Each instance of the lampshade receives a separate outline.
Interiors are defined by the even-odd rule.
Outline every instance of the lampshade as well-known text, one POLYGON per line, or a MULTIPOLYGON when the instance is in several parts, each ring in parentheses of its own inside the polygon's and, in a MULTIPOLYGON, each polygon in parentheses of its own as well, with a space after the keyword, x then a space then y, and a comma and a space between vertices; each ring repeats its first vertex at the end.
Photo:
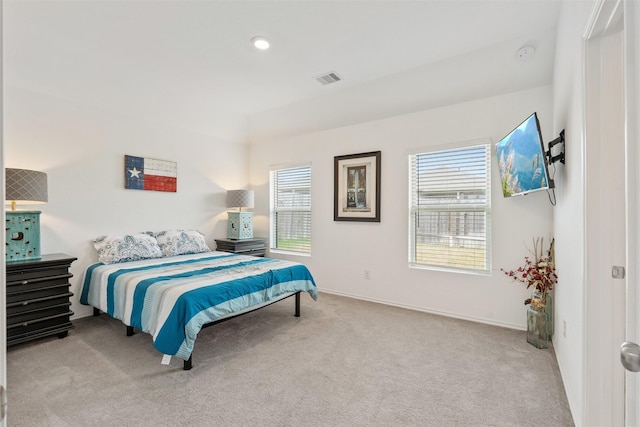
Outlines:
POLYGON ((16 203, 21 204, 31 204, 46 203, 48 199, 47 177, 46 173, 31 170, 6 168, 5 170, 6 176, 6 191, 5 198, 6 202, 10 202, 14 211, 16 203))
POLYGON ((244 208, 242 207, 250 208, 254 207, 254 190, 229 190, 226 194, 226 203, 227 207, 234 208, 244 208))

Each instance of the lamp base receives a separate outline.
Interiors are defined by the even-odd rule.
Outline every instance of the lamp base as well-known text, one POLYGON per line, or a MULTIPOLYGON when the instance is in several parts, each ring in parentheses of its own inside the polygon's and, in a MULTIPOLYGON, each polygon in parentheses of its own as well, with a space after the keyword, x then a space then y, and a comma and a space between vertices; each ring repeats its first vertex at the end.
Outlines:
POLYGON ((6 261, 13 261, 35 259, 41 259, 40 242, 40 211, 6 211, 6 261))
POLYGON ((253 212, 228 212, 227 233, 227 238, 232 239, 253 239, 253 212))

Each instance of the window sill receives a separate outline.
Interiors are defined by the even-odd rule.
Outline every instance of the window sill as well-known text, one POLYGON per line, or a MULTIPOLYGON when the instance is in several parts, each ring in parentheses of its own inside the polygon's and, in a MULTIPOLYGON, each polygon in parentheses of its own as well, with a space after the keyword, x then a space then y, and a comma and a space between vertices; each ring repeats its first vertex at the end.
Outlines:
POLYGON ((478 276, 491 276, 492 274, 491 270, 486 271, 482 270, 471 270, 452 268, 433 266, 415 263, 409 263, 408 265, 410 269, 425 270, 445 272, 452 273, 464 274, 478 276))
POLYGON ((289 251, 278 249, 269 248, 269 254, 279 254, 291 256, 310 257, 312 257, 310 253, 297 252, 293 251, 289 251))

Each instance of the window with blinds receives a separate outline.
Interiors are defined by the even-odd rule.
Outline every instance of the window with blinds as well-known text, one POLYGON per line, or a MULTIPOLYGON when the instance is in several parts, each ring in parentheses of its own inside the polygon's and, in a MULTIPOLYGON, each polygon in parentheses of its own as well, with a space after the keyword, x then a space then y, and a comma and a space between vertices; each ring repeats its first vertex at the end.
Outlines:
POLYGON ((410 178, 409 260, 412 265, 471 272, 489 273, 491 269, 490 245, 491 223, 490 177, 491 153, 490 143, 458 148, 409 155, 410 169, 410 178))
POLYGON ((311 170, 310 166, 271 170, 270 175, 270 181, 271 207, 270 211, 271 231, 270 248, 274 249, 293 252, 311 253, 311 170))

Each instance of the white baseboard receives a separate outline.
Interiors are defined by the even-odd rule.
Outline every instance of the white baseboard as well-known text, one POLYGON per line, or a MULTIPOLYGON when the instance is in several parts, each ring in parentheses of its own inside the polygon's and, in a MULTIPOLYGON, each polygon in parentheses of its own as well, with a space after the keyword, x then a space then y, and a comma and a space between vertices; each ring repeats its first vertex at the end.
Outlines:
POLYGON ((372 298, 362 296, 343 292, 320 288, 317 288, 319 292, 361 300, 376 303, 427 313, 453 318, 501 327, 517 330, 525 331, 527 329, 519 325, 471 316, 463 315, 462 314, 414 306, 372 298))

